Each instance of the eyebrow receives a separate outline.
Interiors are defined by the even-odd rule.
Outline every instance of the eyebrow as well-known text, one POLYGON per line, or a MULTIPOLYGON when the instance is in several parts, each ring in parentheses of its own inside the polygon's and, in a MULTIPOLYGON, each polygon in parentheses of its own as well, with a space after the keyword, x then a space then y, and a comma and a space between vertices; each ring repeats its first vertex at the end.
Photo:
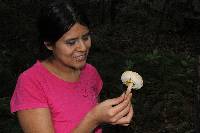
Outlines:
POLYGON ((91 35, 90 34, 90 32, 88 32, 83 35, 81 36, 83 37, 91 35))
MULTIPOLYGON (((90 32, 88 32, 84 34, 80 37, 84 37, 90 35, 90 32)), ((66 39, 65 41, 76 40, 79 38, 68 38, 70 39, 66 39)))

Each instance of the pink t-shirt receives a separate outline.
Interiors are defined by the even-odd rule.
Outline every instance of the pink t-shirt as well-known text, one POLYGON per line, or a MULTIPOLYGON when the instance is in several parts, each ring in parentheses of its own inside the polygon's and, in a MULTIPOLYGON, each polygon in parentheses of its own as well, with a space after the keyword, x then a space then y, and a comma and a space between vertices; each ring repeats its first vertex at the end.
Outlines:
MULTIPOLYGON (((84 68, 81 71, 80 77, 79 81, 75 82, 68 82, 61 79, 51 73, 42 65, 40 61, 37 61, 32 67, 22 73, 19 77, 16 86, 15 90, 11 99, 11 112, 15 112, 21 110, 33 109, 38 108, 49 108, 52 118, 54 128, 56 133, 71 133, 72 129, 76 127, 88 112, 97 104, 97 98, 102 88, 102 81, 98 73, 94 67, 90 64, 86 64, 84 68)), ((99 128, 97 128, 95 133, 100 133, 103 131, 99 128)))

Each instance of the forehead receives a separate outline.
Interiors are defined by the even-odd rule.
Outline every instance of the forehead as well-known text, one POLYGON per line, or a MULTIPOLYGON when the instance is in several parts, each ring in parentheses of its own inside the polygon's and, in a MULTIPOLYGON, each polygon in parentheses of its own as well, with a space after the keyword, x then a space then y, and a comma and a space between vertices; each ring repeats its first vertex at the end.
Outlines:
POLYGON ((87 33, 88 31, 89 33, 89 31, 88 27, 82 25, 78 23, 75 23, 70 29, 69 31, 64 34, 62 38, 66 39, 71 38, 75 38, 83 35, 87 33))

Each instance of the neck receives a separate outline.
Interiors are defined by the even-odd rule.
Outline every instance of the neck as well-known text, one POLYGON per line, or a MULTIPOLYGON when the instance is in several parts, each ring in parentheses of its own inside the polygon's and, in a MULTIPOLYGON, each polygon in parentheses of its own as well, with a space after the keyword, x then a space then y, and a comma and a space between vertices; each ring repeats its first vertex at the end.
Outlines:
POLYGON ((76 69, 69 66, 67 66, 64 64, 61 63, 63 62, 60 62, 54 59, 50 58, 46 60, 45 60, 43 64, 44 64, 51 73, 66 81, 73 81, 71 82, 79 80, 80 70, 81 69, 76 69))

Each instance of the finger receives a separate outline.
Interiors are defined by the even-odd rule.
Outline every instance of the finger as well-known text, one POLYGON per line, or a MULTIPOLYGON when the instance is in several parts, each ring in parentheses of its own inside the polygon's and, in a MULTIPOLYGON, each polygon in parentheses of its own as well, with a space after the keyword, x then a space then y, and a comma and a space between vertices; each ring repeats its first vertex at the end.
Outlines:
POLYGON ((115 105, 119 104, 124 100, 125 94, 124 92, 120 97, 109 99, 106 101, 111 105, 115 105))
POLYGON ((124 101, 117 105, 112 108, 112 112, 115 114, 116 114, 120 112, 125 108, 126 108, 130 101, 130 99, 132 96, 132 94, 130 93, 127 99, 124 100, 124 101))
POLYGON ((120 112, 117 114, 115 114, 117 115, 112 118, 114 122, 117 121, 128 114, 130 110, 131 104, 131 102, 129 102, 128 106, 120 112))
POLYGON ((129 111, 129 112, 126 117, 130 119, 131 120, 133 116, 134 112, 133 110, 132 103, 129 111))
POLYGON ((129 98, 131 100, 132 97, 132 93, 126 93, 125 96, 124 100, 125 99, 129 98), (131 97, 129 97, 130 95, 131 97))
POLYGON ((133 109, 131 105, 129 113, 128 112, 127 116, 123 117, 116 122, 114 123, 116 124, 120 124, 121 125, 125 124, 129 124, 133 116, 133 109))

